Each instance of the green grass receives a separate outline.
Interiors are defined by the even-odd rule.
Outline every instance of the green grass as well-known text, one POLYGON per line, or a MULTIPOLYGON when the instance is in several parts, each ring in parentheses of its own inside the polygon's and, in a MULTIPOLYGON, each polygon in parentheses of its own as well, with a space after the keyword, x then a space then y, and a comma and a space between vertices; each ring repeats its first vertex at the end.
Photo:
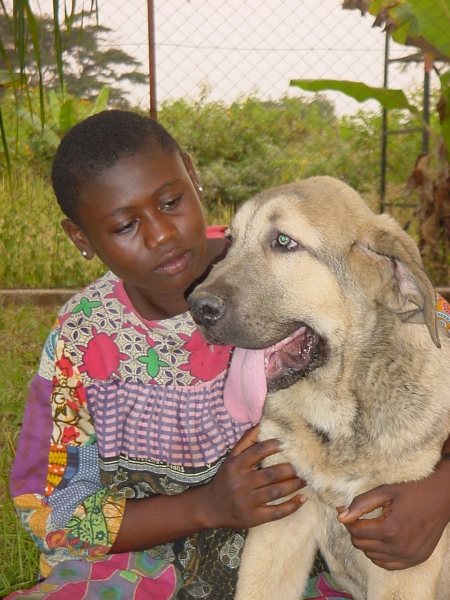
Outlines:
POLYGON ((54 320, 56 311, 42 309, 32 306, 0 307, 0 471, 0 597, 17 589, 29 587, 36 583, 38 574, 38 552, 31 539, 22 528, 14 509, 8 490, 8 481, 21 424, 22 417, 30 383, 37 368, 41 350, 54 320))

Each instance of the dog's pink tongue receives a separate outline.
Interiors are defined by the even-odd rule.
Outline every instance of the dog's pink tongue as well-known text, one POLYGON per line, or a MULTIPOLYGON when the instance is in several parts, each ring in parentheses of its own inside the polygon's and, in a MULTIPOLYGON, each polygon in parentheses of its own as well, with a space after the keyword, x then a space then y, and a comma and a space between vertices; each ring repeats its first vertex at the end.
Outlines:
POLYGON ((262 416, 263 407, 267 391, 264 360, 265 354, 265 350, 247 350, 235 348, 224 390, 224 403, 227 410, 234 419, 239 422, 250 422, 257 425, 262 416))

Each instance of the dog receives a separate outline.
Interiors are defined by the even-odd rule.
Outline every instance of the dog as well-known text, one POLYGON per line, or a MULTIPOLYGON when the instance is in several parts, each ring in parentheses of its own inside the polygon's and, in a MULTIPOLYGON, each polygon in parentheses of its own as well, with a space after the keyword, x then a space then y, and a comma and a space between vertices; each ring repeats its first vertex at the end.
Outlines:
POLYGON ((205 338, 212 344, 230 344, 243 349, 264 349, 267 390, 259 439, 278 438, 283 452, 265 462, 290 462, 308 485, 303 491, 310 499, 290 517, 251 529, 242 555, 236 600, 299 600, 306 584, 317 548, 321 551, 335 580, 358 600, 448 600, 450 593, 450 530, 448 526, 431 557, 421 565, 400 571, 388 571, 376 566, 363 553, 352 546, 349 533, 337 518, 336 507, 349 505, 354 497, 379 485, 423 479, 432 473, 450 431, 450 344, 447 334, 439 334, 435 312, 436 294, 426 274, 416 244, 390 215, 373 213, 354 190, 336 178, 321 176, 267 190, 245 202, 236 212, 230 228, 232 242, 228 254, 188 298, 189 307, 205 338))

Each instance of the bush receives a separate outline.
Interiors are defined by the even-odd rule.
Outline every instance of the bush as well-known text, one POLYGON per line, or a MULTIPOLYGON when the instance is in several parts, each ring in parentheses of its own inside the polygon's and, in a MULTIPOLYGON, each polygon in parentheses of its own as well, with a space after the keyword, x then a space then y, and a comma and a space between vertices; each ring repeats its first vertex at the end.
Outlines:
MULTIPOLYGON (((319 95, 307 99, 285 97, 278 101, 261 101, 253 97, 244 98, 229 105, 219 102, 208 102, 206 90, 199 100, 179 100, 163 103, 158 117, 179 142, 182 148, 191 154, 205 192, 205 210, 209 224, 227 224, 239 204, 252 195, 266 188, 315 175, 329 175, 340 178, 361 193, 373 210, 378 211, 381 135, 381 116, 364 110, 355 115, 336 118, 332 104, 319 95)), ((66 237, 59 224, 62 217, 53 195, 48 178, 49 168, 48 153, 34 153, 33 160, 23 159, 22 151, 17 151, 10 188, 6 177, 0 183, 0 249, 3 259, 0 266, 0 287, 82 287, 105 270, 98 260, 86 263, 66 237)), ((404 186, 413 167, 415 158, 420 152, 421 136, 416 134, 389 138, 387 202, 399 205, 405 202, 402 196, 404 186)), ((414 209, 389 207, 400 223, 415 235, 417 231, 414 209)), ((23 125, 21 148, 31 148, 36 142, 36 131, 30 131, 23 125)), ((401 113, 390 114, 390 128, 408 127, 408 120, 401 113)), ((93 107, 81 107, 88 112, 93 107)))

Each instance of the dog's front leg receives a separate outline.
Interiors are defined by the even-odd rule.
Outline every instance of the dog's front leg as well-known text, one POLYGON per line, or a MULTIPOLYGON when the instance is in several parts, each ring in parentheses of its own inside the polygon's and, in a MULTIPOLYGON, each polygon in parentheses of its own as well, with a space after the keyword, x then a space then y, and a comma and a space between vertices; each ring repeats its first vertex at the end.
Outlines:
POLYGON ((259 526, 249 531, 245 545, 239 571, 236 600, 299 600, 306 585, 317 547, 316 536, 318 523, 318 513, 314 501, 310 500, 295 513, 281 520, 259 526))

